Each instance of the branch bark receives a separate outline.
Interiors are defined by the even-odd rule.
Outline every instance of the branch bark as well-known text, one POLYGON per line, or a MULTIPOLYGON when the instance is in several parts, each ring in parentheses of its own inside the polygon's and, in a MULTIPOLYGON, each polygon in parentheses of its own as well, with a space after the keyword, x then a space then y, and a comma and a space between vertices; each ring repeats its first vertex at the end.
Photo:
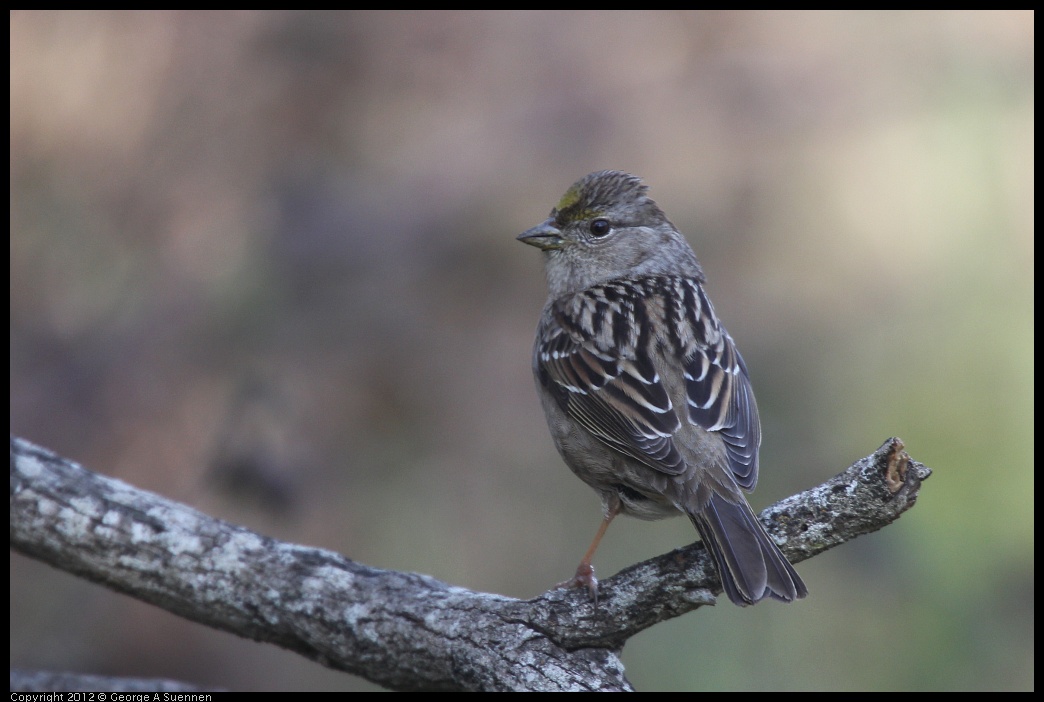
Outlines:
MULTIPOLYGON (((11 545, 19 552, 208 626, 287 648, 329 667, 346 671, 397 690, 631 690, 618 655, 627 639, 654 624, 714 602, 720 587, 709 553, 698 543, 635 565, 601 582, 598 606, 592 605, 585 590, 554 590, 527 601, 455 587, 425 575, 370 568, 330 551, 283 543, 85 469, 23 439, 11 437, 11 545)), ((855 537, 885 527, 913 505, 930 469, 910 459, 899 439, 893 438, 828 482, 774 504, 760 516, 787 556, 795 564, 855 537)))

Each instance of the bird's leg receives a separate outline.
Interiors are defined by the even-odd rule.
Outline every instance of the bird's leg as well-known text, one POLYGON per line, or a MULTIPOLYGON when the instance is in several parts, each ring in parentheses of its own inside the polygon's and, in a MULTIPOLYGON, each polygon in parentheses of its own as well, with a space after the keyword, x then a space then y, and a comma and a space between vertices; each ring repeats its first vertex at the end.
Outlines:
POLYGON ((618 515, 621 509, 620 499, 614 495, 606 506, 604 518, 589 548, 577 568, 573 578, 557 585, 556 588, 573 587, 586 587, 596 605, 598 600, 598 583, 592 561, 598 546, 613 519, 618 515))

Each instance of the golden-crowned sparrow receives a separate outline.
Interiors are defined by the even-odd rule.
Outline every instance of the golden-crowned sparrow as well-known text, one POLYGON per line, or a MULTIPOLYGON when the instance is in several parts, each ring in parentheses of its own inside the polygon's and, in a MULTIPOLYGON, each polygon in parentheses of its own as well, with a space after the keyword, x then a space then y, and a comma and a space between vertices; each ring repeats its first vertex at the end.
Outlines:
POLYGON ((767 596, 789 602, 807 595, 805 585, 754 514, 741 490, 752 490, 757 480, 760 424, 746 365, 703 290, 704 275, 695 254, 637 177, 618 171, 597 171, 572 185, 545 221, 517 238, 544 251, 549 293, 538 327, 533 358, 536 383, 555 446, 573 472, 602 496, 604 520, 574 579, 597 593, 591 558, 609 523, 619 512, 648 520, 686 513, 715 559, 725 593, 737 605, 754 604, 767 596))

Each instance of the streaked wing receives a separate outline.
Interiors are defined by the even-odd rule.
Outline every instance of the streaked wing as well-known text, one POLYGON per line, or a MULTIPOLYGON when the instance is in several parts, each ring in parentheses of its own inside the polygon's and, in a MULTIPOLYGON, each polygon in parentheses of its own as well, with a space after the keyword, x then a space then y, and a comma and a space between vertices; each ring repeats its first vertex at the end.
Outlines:
POLYGON ((620 281, 597 286, 554 304, 541 333, 534 361, 539 378, 570 416, 610 446, 666 474, 680 474, 686 468, 672 438, 682 424, 651 358, 654 349, 678 358, 685 382, 688 421, 722 437, 735 480, 743 489, 751 490, 757 481, 760 422, 746 366, 734 343, 718 320, 698 280, 666 276, 620 281), (652 319, 663 320, 657 334, 650 328, 652 319))
POLYGON ((643 344, 627 332, 642 300, 623 286, 614 286, 607 301, 604 288, 589 290, 574 299, 570 309, 557 309, 551 318, 545 318, 533 360, 540 381, 556 399, 560 407, 589 432, 617 450, 659 471, 672 475, 683 473, 685 466, 672 438, 681 425, 667 392, 643 344))
POLYGON ((758 453, 761 437, 759 416, 746 366, 731 337, 717 319, 712 307, 701 286, 687 279, 677 286, 681 302, 672 310, 676 315, 675 328, 679 329, 679 343, 684 361, 684 373, 690 421, 709 431, 718 432, 724 441, 732 472, 737 484, 750 491, 758 479, 758 453))

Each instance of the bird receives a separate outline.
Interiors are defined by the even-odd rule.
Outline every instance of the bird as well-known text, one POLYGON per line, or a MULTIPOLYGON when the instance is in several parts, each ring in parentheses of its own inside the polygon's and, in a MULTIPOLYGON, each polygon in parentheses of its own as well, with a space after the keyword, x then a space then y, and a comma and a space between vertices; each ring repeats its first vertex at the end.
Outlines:
POLYGON ((706 295, 703 269, 688 242, 650 196, 641 178, 621 171, 603 170, 582 177, 567 190, 545 221, 517 236, 517 240, 542 250, 549 294, 537 327, 532 363, 537 389, 554 444, 567 466, 602 497, 603 522, 569 585, 586 586, 597 605, 598 590, 592 562, 596 550, 611 521, 621 513, 649 521, 682 514, 689 518, 716 564, 723 591, 733 603, 746 607, 769 597, 787 603, 807 596, 807 587, 765 529, 743 495, 754 488, 758 477, 761 427, 747 366, 706 295))

